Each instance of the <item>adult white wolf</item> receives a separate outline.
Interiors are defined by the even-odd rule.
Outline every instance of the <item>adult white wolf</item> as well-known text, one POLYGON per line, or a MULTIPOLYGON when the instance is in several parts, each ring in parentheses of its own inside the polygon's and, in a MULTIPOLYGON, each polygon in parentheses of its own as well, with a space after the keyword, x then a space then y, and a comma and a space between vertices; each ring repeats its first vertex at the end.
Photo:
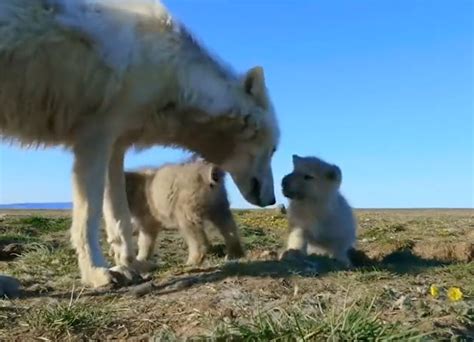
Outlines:
POLYGON ((262 68, 254 67, 241 77, 222 65, 195 41, 184 27, 175 21, 159 1, 148 0, 0 0, 0 131, 3 140, 18 142, 24 146, 45 146, 62 145, 74 152, 73 181, 73 219, 71 239, 77 253, 83 282, 94 287, 110 284, 114 279, 101 252, 98 233, 103 206, 109 242, 113 245, 117 266, 111 269, 129 277, 140 266, 133 255, 131 219, 125 193, 123 165, 125 151, 132 146, 140 148, 154 145, 177 146, 196 152, 229 172, 245 199, 259 207, 274 204, 274 196, 271 159, 279 140, 279 129, 266 88, 262 68))

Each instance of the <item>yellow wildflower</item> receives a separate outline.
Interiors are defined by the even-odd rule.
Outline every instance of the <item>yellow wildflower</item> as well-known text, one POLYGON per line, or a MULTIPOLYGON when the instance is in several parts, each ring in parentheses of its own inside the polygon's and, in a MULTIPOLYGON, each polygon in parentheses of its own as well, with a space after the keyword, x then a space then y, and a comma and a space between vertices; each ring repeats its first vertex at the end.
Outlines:
POLYGON ((431 285, 430 288, 430 293, 432 297, 437 298, 439 297, 439 288, 435 285, 431 285))
POLYGON ((460 288, 456 287, 452 287, 448 289, 447 294, 448 298, 453 301, 458 301, 462 299, 463 298, 463 294, 460 288))

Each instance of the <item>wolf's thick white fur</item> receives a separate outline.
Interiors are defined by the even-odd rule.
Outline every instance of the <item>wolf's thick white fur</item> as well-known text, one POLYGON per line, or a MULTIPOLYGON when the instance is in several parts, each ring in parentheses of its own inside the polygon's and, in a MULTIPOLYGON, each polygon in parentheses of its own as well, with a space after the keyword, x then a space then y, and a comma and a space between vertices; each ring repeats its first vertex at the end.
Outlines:
POLYGON ((75 157, 73 171, 73 219, 71 239, 76 249, 83 282, 95 287, 105 285, 113 281, 99 244, 99 227, 103 208, 108 238, 116 254, 117 266, 115 270, 127 275, 139 266, 133 256, 131 218, 126 199, 123 168, 124 154, 131 145, 140 148, 156 145, 178 146, 196 152, 229 172, 243 195, 249 202, 262 206, 274 203, 271 157, 279 138, 279 131, 272 104, 268 96, 262 68, 251 68, 242 78, 210 56, 190 35, 185 28, 174 20, 158 0, 1 0, 0 5, 0 131, 3 141, 17 142, 24 146, 46 146, 61 145, 72 150, 75 157))
POLYGON ((305 253, 328 254, 348 266, 352 265, 348 252, 354 247, 356 239, 356 223, 352 209, 344 197, 340 194, 339 189, 342 178, 342 173, 338 167, 315 157, 300 157, 294 154, 293 159, 294 171, 282 179, 283 194, 289 198, 288 218, 290 231, 287 242, 287 251, 296 250, 305 253))

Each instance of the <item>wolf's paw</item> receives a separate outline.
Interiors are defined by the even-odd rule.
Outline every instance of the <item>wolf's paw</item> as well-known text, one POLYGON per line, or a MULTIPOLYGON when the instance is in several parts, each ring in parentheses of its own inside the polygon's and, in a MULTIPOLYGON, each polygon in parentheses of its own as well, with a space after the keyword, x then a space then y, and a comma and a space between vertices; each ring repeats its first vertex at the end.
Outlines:
POLYGON ((137 269, 124 266, 114 266, 108 270, 111 277, 114 285, 119 287, 123 286, 127 286, 140 283, 144 281, 137 269))
POLYGON ((137 259, 134 263, 133 267, 138 273, 142 274, 149 273, 157 269, 158 267, 158 265, 157 264, 147 260, 143 260, 137 259))
POLYGON ((198 266, 202 264, 206 256, 207 255, 203 252, 200 252, 189 256, 185 265, 188 266, 198 266))
POLYGON ((88 272, 83 275, 82 279, 82 283, 93 288, 116 287, 128 286, 129 285, 139 283, 142 279, 139 274, 135 271, 127 267, 123 266, 116 266, 111 268, 101 267, 92 267, 88 272))
POLYGON ((86 271, 88 272, 83 272, 82 279, 82 283, 87 286, 94 288, 99 288, 107 286, 113 284, 113 279, 111 275, 106 267, 92 267, 86 271))

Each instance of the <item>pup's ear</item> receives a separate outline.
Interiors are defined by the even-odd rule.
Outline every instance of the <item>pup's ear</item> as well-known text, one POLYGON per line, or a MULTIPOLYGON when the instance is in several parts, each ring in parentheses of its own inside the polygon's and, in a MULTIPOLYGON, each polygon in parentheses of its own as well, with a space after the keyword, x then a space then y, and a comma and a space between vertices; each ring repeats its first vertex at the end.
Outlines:
POLYGON ((293 154, 292 157, 292 161, 294 166, 298 164, 301 160, 302 159, 299 155, 293 154))
POLYGON ((244 78, 244 88, 246 93, 253 97, 257 104, 266 110, 268 107, 268 98, 266 93, 266 89, 264 73, 263 68, 259 66, 256 66, 248 70, 244 78))
POLYGON ((328 180, 332 182, 337 182, 341 183, 342 181, 342 173, 341 169, 337 166, 336 165, 332 165, 330 169, 326 172, 325 177, 328 180))
POLYGON ((222 182, 223 179, 225 174, 224 171, 217 166, 214 165, 210 167, 209 172, 209 183, 211 187, 215 186, 222 182))

